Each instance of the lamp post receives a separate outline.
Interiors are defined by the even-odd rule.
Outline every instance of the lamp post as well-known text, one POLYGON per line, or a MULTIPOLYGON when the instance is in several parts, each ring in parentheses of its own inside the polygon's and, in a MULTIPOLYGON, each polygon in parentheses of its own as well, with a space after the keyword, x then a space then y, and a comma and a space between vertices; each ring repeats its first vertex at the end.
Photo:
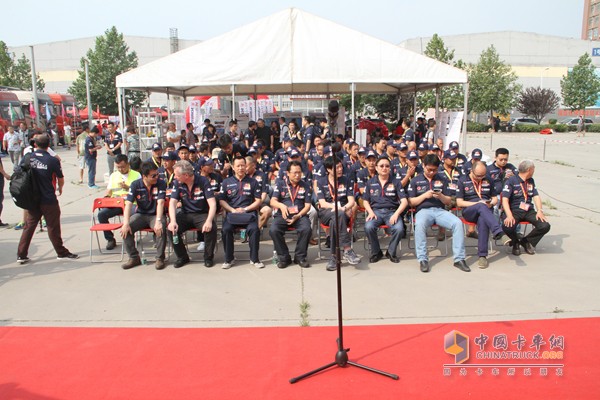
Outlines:
POLYGON ((545 71, 549 70, 549 67, 544 68, 541 72, 540 77, 540 88, 543 89, 543 76, 545 71))

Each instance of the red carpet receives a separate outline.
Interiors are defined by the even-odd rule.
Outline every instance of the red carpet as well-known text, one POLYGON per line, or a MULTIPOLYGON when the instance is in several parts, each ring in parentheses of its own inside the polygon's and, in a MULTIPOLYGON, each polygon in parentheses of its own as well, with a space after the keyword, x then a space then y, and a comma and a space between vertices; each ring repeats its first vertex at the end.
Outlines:
MULTIPOLYGON (((0 327, 0 399, 68 400, 125 399, 362 399, 434 398, 455 399, 600 399, 600 351, 596 340, 600 335, 600 318, 583 318, 508 322, 346 327, 344 344, 352 349, 349 354, 351 360, 400 375, 398 382, 354 367, 334 368, 292 385, 288 379, 335 360, 337 331, 336 327, 284 328, 174 329, 131 328, 44 328, 0 327), (513 342, 520 334, 527 340, 522 351, 531 350, 532 338, 538 333, 543 336, 542 350, 549 350, 549 337, 563 337, 564 359, 532 360, 476 360, 477 346, 473 340, 482 333, 490 337, 485 350, 493 350, 492 337, 504 333, 513 342), (565 364, 560 377, 556 367, 548 367, 546 376, 540 376, 540 368, 532 367, 528 377, 523 367, 516 367, 514 376, 508 376, 508 368, 501 366, 494 376, 490 367, 483 367, 479 376, 477 368, 465 367, 466 376, 461 376, 459 368, 452 367, 451 376, 444 376, 444 364, 454 364, 454 357, 444 351, 444 336, 455 329, 470 337, 470 358, 464 365, 494 363, 565 364)), ((509 343, 509 351, 516 346, 509 343)))

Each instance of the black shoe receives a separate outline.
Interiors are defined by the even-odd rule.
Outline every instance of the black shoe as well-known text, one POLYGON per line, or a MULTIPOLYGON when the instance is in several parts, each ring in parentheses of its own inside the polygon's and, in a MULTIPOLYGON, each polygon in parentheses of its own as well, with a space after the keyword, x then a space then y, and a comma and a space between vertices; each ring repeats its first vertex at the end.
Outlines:
POLYGON ((464 272, 471 272, 471 270, 466 263, 465 260, 462 260, 455 262, 453 265, 457 268, 464 272))
POLYGON ((109 239, 106 246, 106 250, 113 250, 116 246, 116 240, 114 239, 109 239))
MULTIPOLYGON (((280 260, 279 260, 277 264, 277 267, 281 269, 287 268, 288 266, 292 264, 292 262, 291 258, 284 258, 280 260)), ((297 263, 295 259, 293 263, 297 263)))
POLYGON ((521 254, 520 246, 518 242, 512 246, 512 254, 516 256, 520 256, 521 254))
POLYGON ((382 251, 379 251, 377 254, 373 255, 370 256, 369 262, 371 263, 375 263, 382 259, 383 258, 383 254, 382 251))
MULTIPOLYGON (((493 239, 496 241, 501 241, 501 239, 504 239, 502 238, 506 236, 505 235, 504 232, 501 232, 499 233, 495 235, 494 235, 493 239)), ((502 240, 502 242, 503 244, 505 241, 505 240, 502 240)))
POLYGON ((67 259, 74 260, 79 258, 79 255, 71 253, 67 253, 66 255, 58 256, 57 257, 58 260, 67 259))
POLYGON ((0 227, 5 227, 9 225, 10 224, 6 223, 0 221, 0 227))
POLYGON ((421 261, 420 264, 420 268, 421 272, 426 273, 430 272, 431 268, 428 262, 429 261, 421 261))
POLYGON ((180 268, 185 265, 189 263, 190 261, 189 257, 188 257, 181 259, 177 259, 174 264, 174 268, 180 268))
POLYGON ((527 254, 534 255, 535 253, 535 249, 533 245, 525 239, 521 239, 520 243, 524 248, 527 254))
POLYGON ((294 264, 296 264, 300 265, 301 268, 309 268, 310 266, 310 265, 306 259, 302 259, 302 260, 295 258, 294 259, 294 264))
POLYGON ((392 256, 389 252, 390 251, 386 251, 385 257, 387 258, 394 263, 398 263, 400 262, 400 258, 396 256, 392 256))
POLYGON ((17 259, 17 263, 20 264, 25 264, 29 262, 30 260, 30 258, 26 257, 18 257, 17 259))
POLYGON ((210 268, 214 266, 214 261, 211 259, 205 259, 204 264, 205 267, 210 268))
POLYGON ((331 237, 329 236, 327 236, 325 242, 325 247, 327 248, 331 248, 331 237))

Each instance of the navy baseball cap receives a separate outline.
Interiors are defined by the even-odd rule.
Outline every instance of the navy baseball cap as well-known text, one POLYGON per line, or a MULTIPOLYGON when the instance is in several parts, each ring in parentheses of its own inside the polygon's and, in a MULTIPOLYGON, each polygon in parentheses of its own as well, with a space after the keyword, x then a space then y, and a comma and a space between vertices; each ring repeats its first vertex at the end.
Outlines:
POLYGON ((458 142, 454 141, 453 141, 449 144, 449 148, 452 149, 458 149, 459 147, 459 146, 458 142))
POLYGON ((256 147, 252 147, 248 150, 247 154, 255 154, 257 153, 257 149, 256 147))
POLYGON ((417 150, 421 151, 425 151, 429 150, 429 147, 427 143, 423 142, 421 142, 418 146, 417 150))
POLYGON ((361 146, 358 151, 358 154, 365 154, 367 153, 367 149, 366 148, 361 146))
POLYGON ((152 151, 158 150, 162 150, 162 147, 160 143, 154 143, 152 146, 152 151))
POLYGON ((378 154, 373 151, 374 150, 369 150, 366 156, 366 158, 373 157, 378 158, 378 154))
POLYGON ((411 160, 414 159, 419 159, 419 157, 416 151, 410 151, 407 155, 407 159, 411 160))
POLYGON ((398 144, 397 149, 401 151, 409 149, 408 148, 408 147, 404 142, 400 142, 402 143, 398 144))
POLYGON ((429 150, 431 150, 435 151, 439 150, 439 146, 437 144, 433 144, 429 146, 429 150))
POLYGON ((444 158, 455 159, 459 156, 458 155, 455 151, 451 150, 446 150, 444 153, 444 158))
POLYGON ((201 167, 206 166, 210 166, 214 164, 214 160, 211 158, 205 157, 201 157, 198 162, 198 165, 201 167))
POLYGON ((188 149, 190 153, 196 153, 196 151, 197 151, 195 146, 194 145, 190 145, 188 149))
POLYGON ((333 155, 331 146, 327 146, 325 147, 324 147, 323 151, 324 155, 333 155))
POLYGON ((255 149, 260 149, 264 147, 262 143, 258 143, 254 146, 252 146, 257 148, 255 149))
POLYGON ((168 151, 163 154, 163 160, 170 161, 176 161, 178 158, 176 153, 172 151, 168 151))
POLYGON ((288 151, 288 155, 290 158, 302 156, 301 155, 297 148, 292 148, 292 149, 288 151))
POLYGON ((388 140, 387 145, 387 146, 391 146, 395 148, 397 148, 397 144, 392 140, 388 140))
POLYGON ((182 144, 177 150, 178 151, 182 149, 187 149, 189 152, 189 148, 186 144, 182 144))
POLYGON ((473 150, 471 154, 471 157, 477 159, 481 159, 482 157, 482 151, 479 149, 477 148, 473 150))

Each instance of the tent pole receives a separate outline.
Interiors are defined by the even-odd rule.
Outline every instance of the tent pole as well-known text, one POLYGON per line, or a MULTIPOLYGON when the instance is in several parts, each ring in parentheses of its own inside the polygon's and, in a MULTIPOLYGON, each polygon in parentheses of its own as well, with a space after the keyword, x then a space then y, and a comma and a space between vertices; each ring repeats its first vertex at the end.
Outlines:
POLYGON ((439 85, 436 85, 435 94, 436 95, 435 100, 435 114, 434 118, 436 122, 436 126, 437 134, 439 137, 440 127, 438 124, 439 116, 439 101, 440 89, 439 85))
POLYGON ((397 96, 398 96, 397 101, 397 124, 401 123, 400 122, 401 104, 401 95, 400 91, 398 91, 397 96))
POLYGON ((124 89, 122 88, 117 88, 118 111, 119 115, 119 124, 123 138, 123 140, 126 140, 126 129, 124 129, 126 122, 123 118, 123 103, 124 89))
POLYGON ((416 130, 417 112, 417 90, 415 85, 414 94, 413 113, 414 118, 415 122, 415 127, 409 126, 410 127, 416 130))
POLYGON ((167 97, 167 105, 168 121, 171 122, 171 114, 170 97, 169 89, 168 87, 166 91, 167 97))
MULTIPOLYGON (((351 91, 351 115, 352 137, 354 140, 355 136, 355 88, 355 84, 351 83, 350 87, 351 91)), ((345 126, 344 129, 345 131, 345 126)))
POLYGON ((235 120, 236 115, 235 104, 235 85, 231 85, 232 99, 232 120, 235 120))
POLYGON ((463 150, 463 152, 465 152, 467 147, 467 120, 468 114, 467 116, 468 108, 468 98, 469 84, 468 82, 464 84, 463 83, 464 103, 463 123, 462 130, 462 135, 463 135, 461 147, 463 150))

